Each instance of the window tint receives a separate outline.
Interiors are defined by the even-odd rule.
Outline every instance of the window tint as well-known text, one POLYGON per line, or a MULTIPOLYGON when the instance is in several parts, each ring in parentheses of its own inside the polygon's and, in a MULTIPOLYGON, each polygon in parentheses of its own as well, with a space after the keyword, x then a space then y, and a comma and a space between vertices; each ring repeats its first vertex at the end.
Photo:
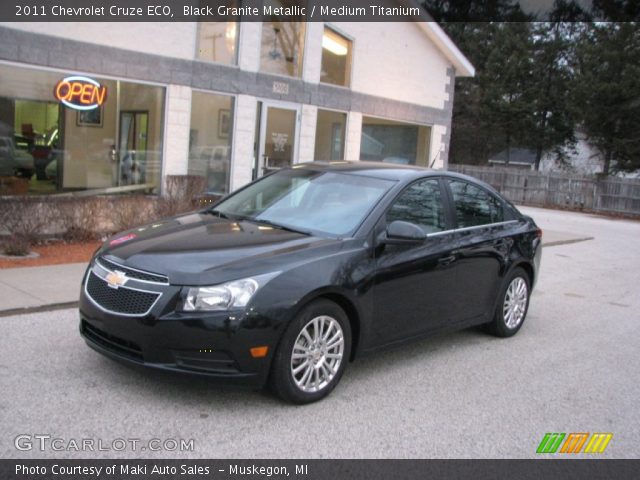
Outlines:
POLYGON ((449 180, 449 184, 452 192, 455 206, 455 212, 457 223, 457 228, 463 228, 500 222, 504 220, 504 215, 501 202, 494 196, 484 189, 462 181, 449 180))
POLYGON ((421 227, 427 233, 437 232, 445 229, 445 221, 443 204, 438 180, 433 179, 416 182, 403 191, 388 211, 386 217, 387 224, 397 220, 413 223, 421 227))

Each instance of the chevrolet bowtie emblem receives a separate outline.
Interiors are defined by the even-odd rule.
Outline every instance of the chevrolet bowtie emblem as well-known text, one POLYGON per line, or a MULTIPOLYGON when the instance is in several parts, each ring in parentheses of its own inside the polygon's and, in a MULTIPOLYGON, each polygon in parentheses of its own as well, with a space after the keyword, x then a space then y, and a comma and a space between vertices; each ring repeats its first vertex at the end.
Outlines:
POLYGON ((114 272, 110 272, 106 275, 105 279, 109 287, 116 289, 125 284, 129 280, 124 273, 119 271, 114 272))

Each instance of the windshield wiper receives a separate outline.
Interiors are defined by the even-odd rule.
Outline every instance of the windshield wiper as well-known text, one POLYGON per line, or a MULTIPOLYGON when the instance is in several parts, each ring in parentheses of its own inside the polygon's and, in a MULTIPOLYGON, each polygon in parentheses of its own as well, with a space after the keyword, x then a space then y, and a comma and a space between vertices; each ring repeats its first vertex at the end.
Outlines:
POLYGON ((247 217, 242 219, 250 222, 258 223, 270 226, 279 229, 302 234, 309 236, 313 235, 309 231, 276 223, 269 220, 264 219, 260 219, 253 217, 247 217))
POLYGON ((244 217, 240 215, 230 215, 228 214, 215 209, 211 209, 209 210, 205 210, 205 213, 216 215, 220 218, 236 221, 239 220, 243 220, 247 217, 244 217))

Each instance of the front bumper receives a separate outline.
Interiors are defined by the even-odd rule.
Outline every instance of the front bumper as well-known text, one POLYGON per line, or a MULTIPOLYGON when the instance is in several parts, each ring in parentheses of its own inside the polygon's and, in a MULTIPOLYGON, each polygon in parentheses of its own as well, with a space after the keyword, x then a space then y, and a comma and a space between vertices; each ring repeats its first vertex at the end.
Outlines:
POLYGON ((114 313, 103 308, 87 293, 87 273, 85 277, 79 303, 80 321, 80 333, 91 348, 115 360, 125 363, 171 372, 176 372, 208 377, 226 383, 245 385, 254 388, 261 388, 267 381, 270 363, 277 343, 279 329, 274 327, 273 322, 254 311, 233 313, 227 312, 187 313, 177 312, 181 288, 172 285, 147 287, 157 289, 162 295, 149 311, 143 315, 132 316, 114 313), (253 358, 249 349, 258 346, 268 346, 267 357, 253 358))

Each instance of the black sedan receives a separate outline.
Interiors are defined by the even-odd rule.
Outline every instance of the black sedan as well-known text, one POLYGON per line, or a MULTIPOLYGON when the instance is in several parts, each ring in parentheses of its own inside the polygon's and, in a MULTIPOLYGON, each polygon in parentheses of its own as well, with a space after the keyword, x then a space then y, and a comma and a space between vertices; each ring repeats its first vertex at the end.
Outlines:
POLYGON ((539 266, 541 251, 541 232, 530 217, 525 216, 489 186, 463 175, 392 164, 360 162, 305 163, 264 177, 235 192, 208 209, 171 218, 118 234, 107 241, 93 258, 84 278, 80 304, 80 332, 90 347, 117 360, 164 370, 197 374, 258 387, 268 384, 277 395, 293 403, 307 403, 323 398, 335 388, 349 362, 359 356, 390 345, 442 331, 484 324, 498 337, 513 336, 523 325, 539 266))

